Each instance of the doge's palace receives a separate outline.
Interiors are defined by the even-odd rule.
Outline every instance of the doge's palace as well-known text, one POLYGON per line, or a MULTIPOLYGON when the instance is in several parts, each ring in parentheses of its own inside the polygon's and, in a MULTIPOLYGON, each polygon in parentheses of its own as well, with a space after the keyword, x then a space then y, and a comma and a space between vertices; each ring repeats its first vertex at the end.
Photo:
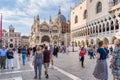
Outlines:
POLYGON ((71 10, 71 43, 77 46, 87 46, 93 44, 93 45, 97 45, 97 43, 99 40, 103 40, 105 45, 111 44, 109 45, 112 45, 113 44, 115 39, 119 38, 120 40, 120 0, 89 0, 82 0, 81 2, 74 6, 71 10))

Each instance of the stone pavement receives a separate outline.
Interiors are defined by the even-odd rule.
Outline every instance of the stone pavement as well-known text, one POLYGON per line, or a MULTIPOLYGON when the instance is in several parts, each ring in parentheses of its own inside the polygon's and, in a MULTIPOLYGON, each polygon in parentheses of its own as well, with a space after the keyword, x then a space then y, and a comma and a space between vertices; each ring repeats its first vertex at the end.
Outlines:
MULTIPOLYGON (((85 68, 83 68, 82 69, 81 64, 79 60, 79 55, 78 57, 79 53, 80 52, 73 52, 75 53, 71 52, 67 55, 68 54, 60 54, 60 52, 58 58, 54 58, 55 64, 56 66, 66 71, 67 72, 72 74, 78 77, 82 80, 96 80, 93 76, 92 74, 96 63, 96 59, 90 59, 88 55, 85 56, 85 63, 84 61, 85 65, 85 68)), ((109 79, 107 80, 112 80, 112 76, 111 71, 108 67, 109 70, 108 69, 109 73, 109 79)), ((109 59, 106 61, 108 62, 108 66, 109 66, 109 59)))
MULTIPOLYGON (((54 57, 54 61, 55 65, 54 64, 54 69, 50 67, 49 70, 49 77, 50 75, 49 79, 45 79, 44 72, 44 68, 43 66, 42 73, 42 80, 95 80, 95 79, 92 74, 93 70, 94 69, 96 60, 94 59, 95 60, 90 60, 88 56, 86 54, 85 61, 85 68, 81 68, 81 63, 80 65, 79 59, 78 52, 71 52, 68 54, 64 54, 60 53, 58 54, 58 58, 54 57)), ((14 61, 15 69, 13 70, 0 70, 0 80, 34 80, 33 78, 34 76, 34 72, 32 64, 31 66, 32 62, 32 58, 29 62, 28 60, 25 66, 23 66, 21 61, 18 60, 18 57, 16 53, 14 61)), ((112 80, 111 70, 109 70, 109 80, 112 80)))

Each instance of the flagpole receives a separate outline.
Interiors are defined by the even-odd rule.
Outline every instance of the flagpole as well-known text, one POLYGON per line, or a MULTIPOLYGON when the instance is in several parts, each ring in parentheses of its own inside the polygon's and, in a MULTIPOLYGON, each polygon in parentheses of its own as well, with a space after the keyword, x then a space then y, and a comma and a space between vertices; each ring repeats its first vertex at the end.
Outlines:
POLYGON ((2 48, 2 12, 1 14, 0 25, 0 48, 2 48))

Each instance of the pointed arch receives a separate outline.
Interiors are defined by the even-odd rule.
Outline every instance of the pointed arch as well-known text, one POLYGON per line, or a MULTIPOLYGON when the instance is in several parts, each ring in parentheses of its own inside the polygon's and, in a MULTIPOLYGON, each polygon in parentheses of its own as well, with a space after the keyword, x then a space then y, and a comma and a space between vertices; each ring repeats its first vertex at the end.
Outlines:
POLYGON ((114 30, 114 25, 112 20, 111 23, 111 30, 114 30))
POLYGON ((105 28, 105 24, 103 22, 103 31, 104 33, 106 29, 105 28))
POLYGON ((104 44, 107 45, 109 44, 109 40, 105 37, 103 41, 104 44))
POLYGON ((91 40, 91 44, 94 44, 94 40, 92 38, 91 40))
POLYGON ((81 41, 83 48, 85 45, 85 44, 83 40, 81 41))
POLYGON ((114 41, 117 39, 114 35, 112 38, 112 44, 114 44, 114 41))
POLYGON ((119 29, 119 25, 118 20, 116 20, 115 25, 115 30, 119 29))
POLYGON ((96 40, 97 46, 100 40, 98 37, 96 40))
POLYGON ((109 25, 108 21, 106 25, 107 31, 109 31, 109 25))

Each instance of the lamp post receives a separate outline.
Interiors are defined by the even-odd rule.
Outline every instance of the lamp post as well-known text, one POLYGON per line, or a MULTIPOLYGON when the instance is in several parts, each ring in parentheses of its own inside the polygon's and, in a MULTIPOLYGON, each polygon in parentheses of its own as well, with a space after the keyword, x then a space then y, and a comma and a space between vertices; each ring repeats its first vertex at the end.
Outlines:
POLYGON ((50 43, 52 44, 52 31, 50 31, 51 39, 50 43))
POLYGON ((73 50, 72 50, 74 53, 74 46, 75 42, 74 41, 74 36, 73 38, 73 50))

